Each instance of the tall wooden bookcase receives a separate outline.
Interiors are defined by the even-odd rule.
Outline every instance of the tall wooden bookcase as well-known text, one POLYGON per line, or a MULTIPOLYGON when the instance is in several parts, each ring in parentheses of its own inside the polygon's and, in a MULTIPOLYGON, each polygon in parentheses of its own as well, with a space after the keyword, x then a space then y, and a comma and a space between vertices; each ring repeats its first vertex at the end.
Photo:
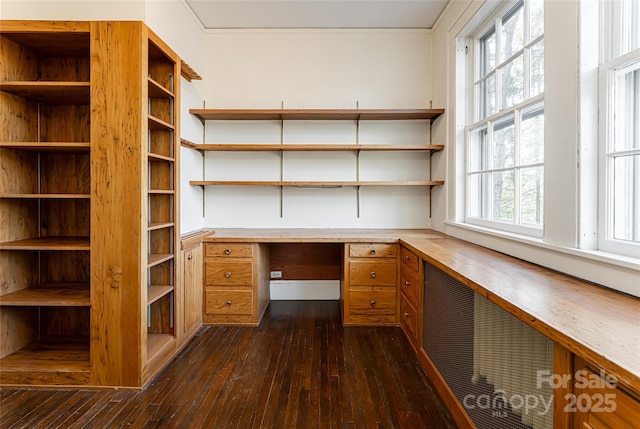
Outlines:
POLYGON ((178 150, 180 58, 141 22, 71 22, 1 21, 0 26, 0 286, 0 382, 4 385, 67 385, 141 387, 177 352, 176 325, 180 321, 178 245, 178 150))

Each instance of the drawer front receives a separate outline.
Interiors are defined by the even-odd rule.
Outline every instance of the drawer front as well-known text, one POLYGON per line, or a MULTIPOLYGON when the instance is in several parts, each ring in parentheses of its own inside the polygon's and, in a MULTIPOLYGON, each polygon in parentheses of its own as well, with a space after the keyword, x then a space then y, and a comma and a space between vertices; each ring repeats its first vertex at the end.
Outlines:
POLYGON ((576 387, 574 393, 577 400, 573 407, 578 411, 576 417, 578 421, 576 427, 597 429, 626 428, 638 427, 640 420, 640 400, 629 394, 618 386, 615 379, 603 379, 599 374, 586 369, 582 376, 581 385, 589 385, 583 388, 576 387))
POLYGON ((253 244, 238 244, 216 243, 205 243, 205 257, 219 257, 232 258, 247 257, 249 258, 253 256, 253 244))
POLYGON ((400 307, 400 321, 406 332, 410 337, 413 342, 417 341, 418 337, 418 316, 417 312, 413 306, 408 302, 404 296, 401 296, 400 307))
POLYGON ((412 305, 417 306, 418 300, 418 289, 419 285, 418 274, 411 270, 407 270, 403 265, 401 272, 401 280, 400 284, 402 292, 412 304, 412 305))
POLYGON ((355 315, 394 315, 396 311, 396 291, 392 288, 375 288, 371 291, 370 287, 368 290, 357 290, 352 289, 349 293, 349 313, 355 315))
POLYGON ((403 269, 405 267, 413 272, 418 273, 419 269, 420 258, 416 255, 407 249, 403 247, 401 250, 401 258, 403 269))
POLYGON ((238 290, 216 289, 207 288, 205 292, 205 314, 245 315, 251 315, 253 312, 253 291, 249 289, 245 290, 238 290))
POLYGON ((214 285, 252 285, 253 273, 253 264, 252 260, 244 261, 216 260, 211 261, 205 261, 205 285, 209 286, 214 285))
POLYGON ((361 285, 396 286, 396 273, 397 267, 395 259, 393 260, 363 261, 350 261, 350 268, 349 279, 350 285, 361 285))
POLYGON ((377 243, 370 243, 368 244, 363 243, 359 244, 350 244, 350 257, 359 258, 369 257, 382 258, 395 258, 397 254, 397 244, 377 243))

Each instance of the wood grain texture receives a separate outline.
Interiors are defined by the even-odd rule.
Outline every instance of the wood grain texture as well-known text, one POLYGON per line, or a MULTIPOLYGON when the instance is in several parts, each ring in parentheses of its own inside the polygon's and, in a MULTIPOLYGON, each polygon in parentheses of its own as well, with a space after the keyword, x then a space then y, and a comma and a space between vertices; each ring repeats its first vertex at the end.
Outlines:
POLYGON ((147 333, 142 315, 146 310, 146 293, 142 294, 142 285, 146 285, 146 222, 140 214, 144 212, 143 191, 146 187, 146 175, 143 171, 146 155, 142 142, 146 141, 146 91, 147 85, 146 66, 146 41, 141 23, 91 22, 91 112, 91 175, 92 181, 91 252, 101 258, 92 258, 91 265, 92 282, 91 385, 141 386, 147 348, 142 342, 147 333))
POLYGON ((90 88, 89 82, 31 82, 25 81, 17 82, 3 82, 0 86, 0 91, 5 92, 37 102, 51 104, 67 104, 82 105, 87 104, 89 100, 90 88))
POLYGON ((339 280, 341 276, 342 256, 343 246, 339 244, 325 243, 276 243, 270 245, 269 271, 282 271, 282 280, 339 280))
POLYGON ((195 333, 202 323, 203 305, 203 245, 198 245, 182 252, 183 273, 182 280, 182 305, 177 307, 182 308, 182 335, 180 340, 182 344, 195 333))
POLYGON ((637 357, 640 349, 640 338, 637 334, 640 327, 640 300, 632 298, 527 262, 452 238, 437 240, 402 239, 403 244, 427 261, 455 278, 580 357, 617 376, 620 382, 640 392, 640 362, 637 357))
POLYGON ((396 243, 403 239, 431 239, 446 238, 447 236, 437 231, 416 229, 344 229, 340 228, 322 229, 306 228, 302 229, 290 228, 271 228, 265 229, 243 228, 216 228, 213 234, 204 237, 204 243, 251 243, 255 242, 264 243, 396 243))
POLYGON ((220 180, 214 180, 198 181, 194 180, 189 182, 190 185, 201 186, 274 186, 297 187, 325 187, 329 188, 333 187, 354 186, 434 186, 443 185, 444 181, 409 180, 393 181, 242 181, 220 180))
POLYGON ((257 328, 227 327, 209 327, 202 329, 183 351, 149 387, 140 392, 84 391, 63 392, 4 389, 0 392, 2 425, 21 427, 143 427, 231 427, 254 428, 295 427, 324 429, 358 427, 376 427, 408 429, 429 427, 447 429, 455 428, 449 414, 433 390, 432 381, 426 376, 412 356, 412 351, 397 328, 379 327, 341 327, 338 303, 334 302, 273 302, 267 311, 262 325, 257 328))
POLYGON ((0 296, 0 305, 5 306, 62 306, 66 307, 71 306, 90 306, 90 291, 88 283, 76 282, 61 282, 38 285, 40 286, 19 290, 9 294, 0 296))
POLYGON ((431 120, 435 119, 444 113, 444 109, 189 109, 190 113, 203 120, 405 120, 409 119, 416 120, 431 120))
POLYGON ((182 145, 201 151, 305 151, 403 151, 438 151, 444 149, 444 145, 414 144, 195 144, 187 141, 182 145))

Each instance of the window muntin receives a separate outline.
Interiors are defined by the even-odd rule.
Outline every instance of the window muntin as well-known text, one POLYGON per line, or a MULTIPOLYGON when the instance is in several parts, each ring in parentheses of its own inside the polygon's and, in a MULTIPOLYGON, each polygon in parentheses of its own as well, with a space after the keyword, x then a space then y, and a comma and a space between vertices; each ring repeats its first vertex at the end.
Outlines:
POLYGON ((466 139, 467 157, 467 176, 466 189, 467 197, 466 222, 536 236, 542 236, 543 213, 544 155, 544 107, 543 103, 544 85, 544 2, 540 0, 527 0, 518 2, 500 10, 489 22, 475 40, 472 52, 474 68, 472 83, 476 99, 471 116, 475 122, 467 127, 466 139))
POLYGON ((603 176, 599 189, 601 212, 599 220, 598 247, 602 250, 623 255, 638 257, 640 253, 640 28, 640 2, 631 0, 618 0, 601 3, 601 35, 600 98, 601 108, 600 169, 603 176))

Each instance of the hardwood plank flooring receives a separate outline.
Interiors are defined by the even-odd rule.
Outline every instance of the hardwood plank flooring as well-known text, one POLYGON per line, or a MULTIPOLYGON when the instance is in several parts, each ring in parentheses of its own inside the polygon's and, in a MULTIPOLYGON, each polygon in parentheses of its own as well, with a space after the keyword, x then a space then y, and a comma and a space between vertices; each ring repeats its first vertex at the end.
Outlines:
POLYGON ((455 428, 455 424, 434 390, 399 328, 387 327, 345 327, 341 325, 338 301, 272 301, 260 327, 203 327, 176 359, 141 392, 28 390, 0 389, 0 428, 111 428, 120 427, 143 428, 357 428, 455 428))

